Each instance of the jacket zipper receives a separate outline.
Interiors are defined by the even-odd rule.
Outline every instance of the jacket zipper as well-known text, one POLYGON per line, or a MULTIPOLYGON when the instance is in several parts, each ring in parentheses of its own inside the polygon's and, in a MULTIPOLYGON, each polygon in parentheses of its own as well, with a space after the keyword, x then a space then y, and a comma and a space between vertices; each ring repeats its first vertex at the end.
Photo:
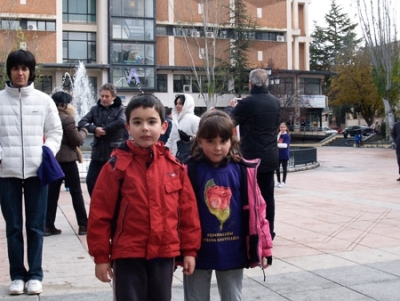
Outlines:
POLYGON ((20 119, 21 133, 21 137, 22 155, 22 159, 21 157, 22 163, 22 179, 25 179, 25 164, 24 145, 24 139, 23 120, 23 115, 22 103, 21 88, 18 89, 19 93, 20 109, 20 119))

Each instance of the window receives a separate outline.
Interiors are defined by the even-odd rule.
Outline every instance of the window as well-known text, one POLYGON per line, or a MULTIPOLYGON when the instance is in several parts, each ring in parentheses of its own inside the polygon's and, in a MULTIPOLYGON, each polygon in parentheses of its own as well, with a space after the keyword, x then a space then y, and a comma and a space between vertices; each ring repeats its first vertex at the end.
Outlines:
POLYGON ((149 67, 151 68, 132 66, 118 66, 114 65, 112 71, 112 82, 116 87, 118 89, 131 89, 135 90, 142 91, 142 89, 155 89, 155 75, 154 68, 149 67))
POLYGON ((15 30, 19 29, 20 25, 20 22, 17 20, 6 19, 2 19, 1 22, 1 29, 10 30, 15 30))
POLYGON ((154 44, 145 44, 123 43, 111 43, 112 61, 114 63, 122 64, 143 65, 154 65, 154 44))
POLYGON ((168 92, 167 85, 167 75, 165 74, 157 74, 157 92, 168 92))
POLYGON ((174 89, 173 92, 176 93, 181 93, 185 90, 183 90, 184 85, 188 85, 191 86, 191 76, 189 75, 174 75, 173 78, 173 85, 174 89))
POLYGON ((92 23, 96 22, 96 0, 63 0, 63 22, 75 22, 88 23, 92 23))
POLYGON ((49 95, 52 93, 52 77, 50 76, 40 76, 35 82, 35 88, 49 95))
POLYGON ((109 54, 111 63, 110 76, 114 85, 119 89, 136 90, 154 90, 158 89, 157 82, 155 60, 155 21, 154 10, 155 0, 110 0, 111 8, 109 12, 111 21, 110 40, 111 45, 109 54))
POLYGON ((56 29, 56 22, 54 21, 34 20, 21 20, 21 28, 24 29, 30 30, 47 31, 55 31, 56 29))
POLYGON ((150 41, 154 40, 154 20, 134 19, 129 19, 113 18, 112 23, 112 39, 134 40, 137 41, 150 41))
POLYGON ((321 80, 316 78, 300 78, 300 86, 299 93, 302 95, 321 95, 321 80))
POLYGON ((112 0, 112 6, 111 15, 114 16, 139 17, 154 18, 154 5, 153 1, 143 0, 112 0))
POLYGON ((75 63, 81 61, 88 63, 96 63, 96 33, 80 32, 63 32, 63 63, 75 63))

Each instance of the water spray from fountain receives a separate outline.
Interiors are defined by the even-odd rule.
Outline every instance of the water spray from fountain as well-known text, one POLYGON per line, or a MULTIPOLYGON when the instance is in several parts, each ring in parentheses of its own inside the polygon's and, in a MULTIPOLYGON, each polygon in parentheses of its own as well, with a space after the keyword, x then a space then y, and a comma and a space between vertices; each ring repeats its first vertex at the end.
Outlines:
POLYGON ((57 87, 53 92, 60 91, 65 91, 65 83, 67 78, 71 84, 71 88, 70 92, 73 98, 72 103, 76 110, 76 115, 75 119, 77 123, 85 115, 96 102, 94 90, 90 82, 83 62, 79 62, 79 64, 73 77, 67 72, 65 73, 62 85, 61 87, 57 87))

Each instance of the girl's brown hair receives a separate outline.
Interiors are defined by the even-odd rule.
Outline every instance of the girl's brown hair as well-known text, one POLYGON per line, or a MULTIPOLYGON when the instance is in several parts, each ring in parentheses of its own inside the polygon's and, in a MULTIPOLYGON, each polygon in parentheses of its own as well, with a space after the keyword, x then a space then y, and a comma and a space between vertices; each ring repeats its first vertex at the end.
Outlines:
POLYGON ((233 133, 234 125, 229 115, 222 111, 218 110, 211 110, 213 111, 208 111, 202 115, 199 123, 199 127, 196 136, 192 149, 192 156, 195 160, 204 159, 205 157, 203 150, 199 147, 199 143, 200 139, 211 139, 219 137, 225 140, 231 140, 231 147, 229 151, 229 157, 234 161, 239 163, 241 155, 240 150, 240 143, 233 133))
POLYGON ((289 129, 286 123, 285 122, 281 122, 279 125, 278 129, 277 130, 278 134, 280 131, 280 127, 281 125, 285 125, 286 129, 286 131, 289 135, 290 133, 289 129))

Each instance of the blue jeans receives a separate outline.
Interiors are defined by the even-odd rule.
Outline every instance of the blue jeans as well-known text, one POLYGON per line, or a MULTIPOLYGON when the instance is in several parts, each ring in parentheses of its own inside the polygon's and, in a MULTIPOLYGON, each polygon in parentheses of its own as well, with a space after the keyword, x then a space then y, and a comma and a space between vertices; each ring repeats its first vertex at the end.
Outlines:
POLYGON ((32 177, 27 179, 11 178, 0 178, 0 199, 1 209, 5 220, 9 263, 11 280, 22 280, 27 281, 32 279, 43 280, 42 260, 43 238, 45 225, 47 201, 47 186, 42 187, 38 177, 32 177), (25 203, 25 222, 27 242, 27 255, 29 270, 27 270, 24 264, 24 248, 23 225, 23 195, 25 203))
MULTIPOLYGON (((195 269, 194 273, 189 276, 184 275, 184 301, 210 301, 210 297, 212 270, 195 269)), ((215 271, 220 299, 222 301, 242 301, 243 269, 231 269, 233 270, 219 271, 215 271)))

